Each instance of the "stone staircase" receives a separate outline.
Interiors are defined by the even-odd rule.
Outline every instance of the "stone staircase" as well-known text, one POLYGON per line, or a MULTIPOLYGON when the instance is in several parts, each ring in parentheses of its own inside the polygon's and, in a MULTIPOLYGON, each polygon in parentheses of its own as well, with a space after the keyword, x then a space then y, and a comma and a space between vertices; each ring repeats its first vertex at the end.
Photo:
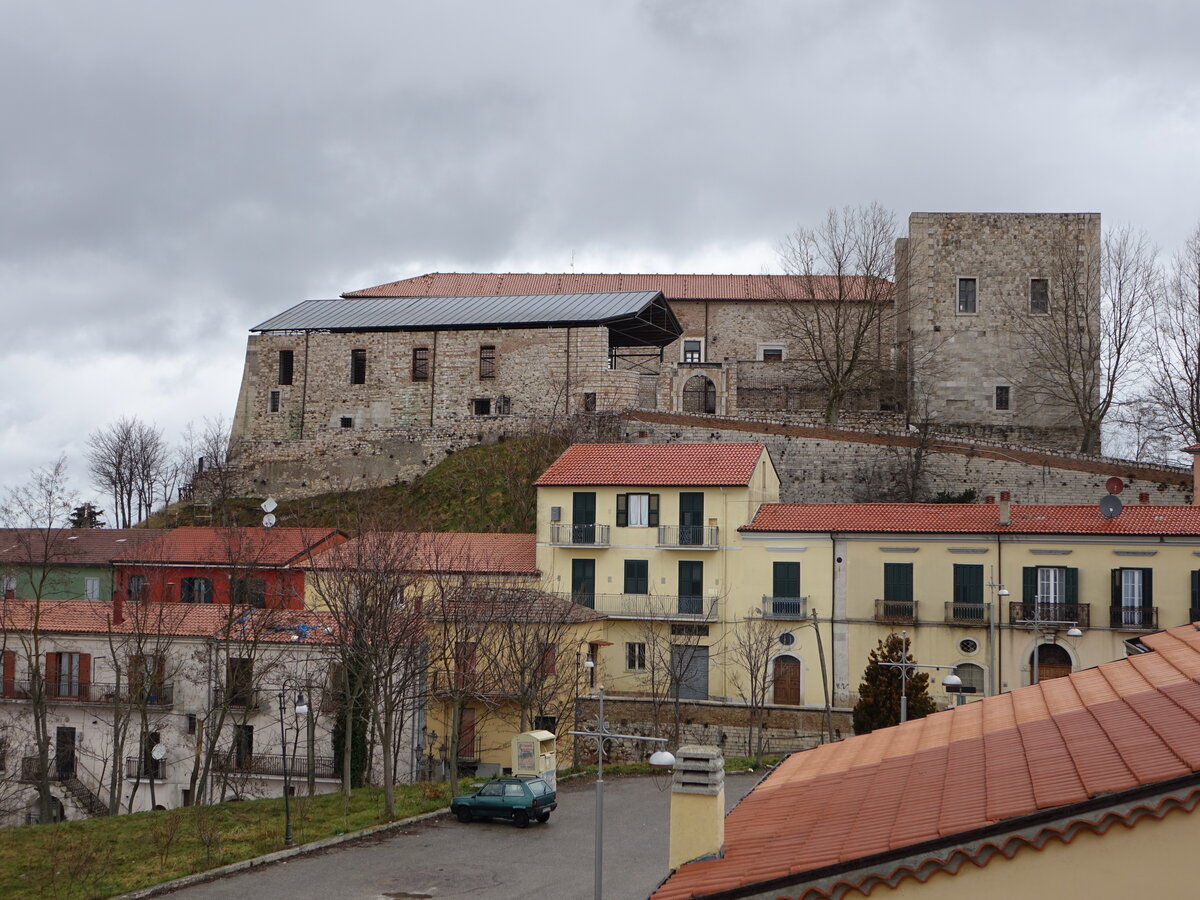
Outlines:
POLYGON ((88 817, 109 816, 109 807, 105 802, 76 777, 68 777, 60 780, 60 784, 73 799, 78 807, 86 813, 88 817))

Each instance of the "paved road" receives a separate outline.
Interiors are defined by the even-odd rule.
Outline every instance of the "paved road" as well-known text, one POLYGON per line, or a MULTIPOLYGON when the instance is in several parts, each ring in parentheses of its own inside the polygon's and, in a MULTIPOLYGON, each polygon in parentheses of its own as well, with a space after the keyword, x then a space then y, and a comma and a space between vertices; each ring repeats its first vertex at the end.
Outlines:
MULTIPOLYGON (((532 825, 524 831, 507 822, 477 822, 465 825, 445 815, 401 831, 171 893, 175 900, 298 900, 333 897, 339 900, 403 900, 469 898, 516 900, 545 897, 585 900, 593 896, 593 866, 594 780, 560 785, 559 807, 546 825, 532 825)), ((605 900, 644 899, 666 873, 670 791, 658 792, 651 778, 622 778, 605 781, 605 900)), ((736 775, 726 778, 726 803, 730 807, 755 785, 760 775, 736 775)))

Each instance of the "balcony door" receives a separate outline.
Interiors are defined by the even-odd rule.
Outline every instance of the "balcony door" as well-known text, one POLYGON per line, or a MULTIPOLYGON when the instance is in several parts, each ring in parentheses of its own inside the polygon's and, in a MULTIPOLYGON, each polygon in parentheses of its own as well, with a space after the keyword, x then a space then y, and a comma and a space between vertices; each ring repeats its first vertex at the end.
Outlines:
POLYGON ((679 545, 699 545, 703 543, 704 509, 704 494, 700 492, 680 492, 679 497, 679 545))
POLYGON ((572 599, 578 604, 590 607, 595 607, 595 559, 573 559, 572 563, 571 586, 572 599))
POLYGON ((596 500, 595 492, 573 492, 572 526, 572 543, 595 544, 596 500))
POLYGON ((682 614, 703 614, 703 561, 678 561, 678 612, 682 614))

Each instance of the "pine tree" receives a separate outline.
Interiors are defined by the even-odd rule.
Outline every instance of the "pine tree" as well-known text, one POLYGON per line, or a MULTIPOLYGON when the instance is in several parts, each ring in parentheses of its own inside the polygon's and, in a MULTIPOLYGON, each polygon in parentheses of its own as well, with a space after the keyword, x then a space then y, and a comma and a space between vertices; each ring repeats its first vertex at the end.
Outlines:
MULTIPOLYGON (((877 729, 898 724, 900 713, 901 679, 899 668, 880 665, 887 662, 900 662, 903 658, 904 640, 900 635, 893 633, 878 642, 877 648, 871 651, 859 690, 859 699, 853 710, 852 718, 855 734, 865 734, 877 729)), ((911 720, 923 717, 935 711, 936 707, 928 692, 929 674, 913 671, 907 679, 907 718, 911 720)), ((915 663, 915 657, 909 652, 906 662, 915 663)))

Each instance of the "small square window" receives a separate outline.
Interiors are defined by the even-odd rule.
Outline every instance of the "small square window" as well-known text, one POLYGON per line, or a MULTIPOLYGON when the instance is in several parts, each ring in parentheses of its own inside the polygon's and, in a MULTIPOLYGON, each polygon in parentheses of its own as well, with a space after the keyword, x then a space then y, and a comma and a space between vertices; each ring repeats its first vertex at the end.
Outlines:
POLYGON ((351 377, 350 379, 352 384, 365 384, 367 363, 366 349, 353 349, 351 352, 351 377))
POLYGON ((1010 387, 1006 386, 997 386, 995 389, 995 409, 999 411, 1006 411, 1010 409, 1010 387))
POLYGON ((289 349, 284 350, 280 350, 278 356, 278 385, 291 385, 293 381, 294 357, 294 351, 289 349))
POLYGON ((684 339, 682 348, 683 356, 682 361, 686 363, 697 363, 702 362, 703 350, 703 342, 699 339, 684 339))
POLYGON ((413 348, 412 365, 412 380, 416 382, 421 382, 429 380, 429 348, 425 347, 413 348))
POLYGON ((958 278, 958 299, 957 312, 962 313, 972 314, 977 312, 977 279, 972 277, 968 278, 958 278))
POLYGON ((1045 315, 1049 313, 1049 284, 1047 278, 1032 278, 1030 282, 1029 299, 1029 309, 1031 314, 1045 315))
POLYGON ((340 427, 348 429, 353 427, 353 417, 340 417, 340 427))
POLYGON ((761 352, 761 360, 768 362, 781 362, 784 357, 784 352, 782 348, 763 348, 761 352))
POLYGON ((495 378, 496 352, 496 347, 493 345, 481 345, 479 353, 479 375, 480 379, 490 379, 495 378))
POLYGON ((472 405, 472 414, 478 416, 486 416, 491 414, 491 400, 488 398, 476 398, 471 401, 472 405))
POLYGON ((281 403, 281 392, 278 390, 272 390, 269 394, 269 412, 274 413, 279 412, 281 403))

